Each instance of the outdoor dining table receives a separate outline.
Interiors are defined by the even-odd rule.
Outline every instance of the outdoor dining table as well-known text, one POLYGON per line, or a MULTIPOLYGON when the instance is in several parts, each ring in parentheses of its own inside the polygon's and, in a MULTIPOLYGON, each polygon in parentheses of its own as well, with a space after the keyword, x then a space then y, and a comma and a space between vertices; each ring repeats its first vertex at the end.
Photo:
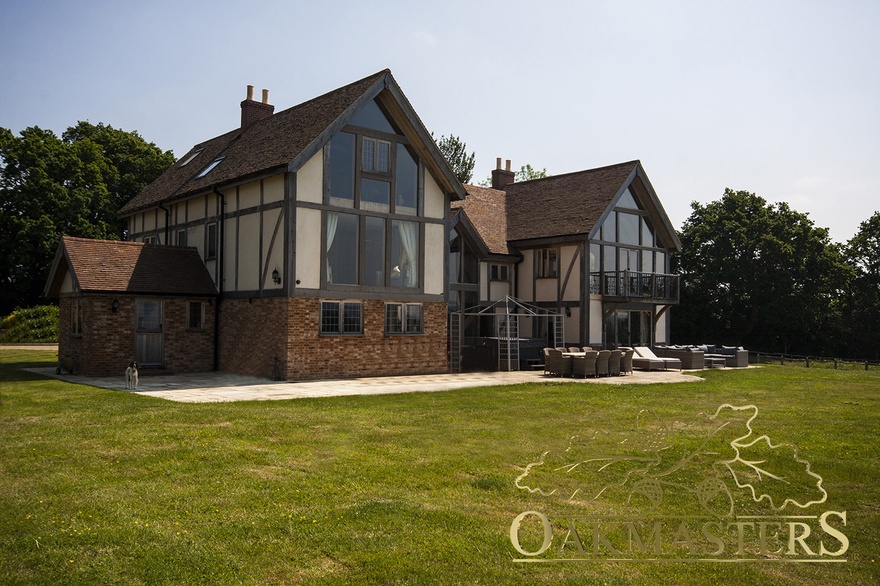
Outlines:
POLYGON ((562 356, 573 357, 584 357, 586 356, 586 352, 564 352, 563 351, 562 356))

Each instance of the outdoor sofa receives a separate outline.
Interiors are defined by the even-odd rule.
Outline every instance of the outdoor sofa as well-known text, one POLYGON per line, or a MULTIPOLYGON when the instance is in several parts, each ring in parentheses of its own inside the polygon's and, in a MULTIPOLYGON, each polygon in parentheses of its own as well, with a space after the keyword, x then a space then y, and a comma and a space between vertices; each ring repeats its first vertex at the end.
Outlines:
POLYGON ((703 369, 707 359, 723 359, 725 367, 748 367, 748 351, 741 347, 708 345, 698 345, 694 346, 657 346, 654 350, 658 356, 678 358, 682 361, 683 369, 703 369))

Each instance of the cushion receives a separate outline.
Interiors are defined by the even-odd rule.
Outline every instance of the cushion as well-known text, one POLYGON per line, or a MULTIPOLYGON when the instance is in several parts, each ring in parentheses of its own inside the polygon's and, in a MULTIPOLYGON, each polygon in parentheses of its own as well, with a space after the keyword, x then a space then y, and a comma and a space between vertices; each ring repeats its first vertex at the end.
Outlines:
POLYGON ((706 353, 709 354, 715 354, 716 352, 716 346, 714 345, 706 345, 706 353))
POLYGON ((700 346, 696 346, 696 349, 704 352, 705 353, 709 353, 708 350, 708 346, 706 345, 698 345, 700 346))
POLYGON ((729 356, 735 356, 736 354, 737 349, 736 347, 728 346, 722 346, 720 352, 721 354, 729 356))

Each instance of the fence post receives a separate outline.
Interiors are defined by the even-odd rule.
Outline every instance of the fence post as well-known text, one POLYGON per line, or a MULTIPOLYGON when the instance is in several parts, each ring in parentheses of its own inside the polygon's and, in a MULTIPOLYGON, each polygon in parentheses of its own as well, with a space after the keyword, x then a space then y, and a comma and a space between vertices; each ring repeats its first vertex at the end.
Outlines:
POLYGON ((780 357, 780 364, 784 366, 784 354, 781 354, 780 357))
POLYGON ((806 368, 809 368, 810 366, 810 358, 808 355, 805 360, 805 364, 806 368))
POLYGON ((836 357, 834 360, 834 369, 838 369, 838 360, 836 357))
POLYGON ((869 369, 869 362, 867 361, 865 361, 865 371, 868 371, 869 369))

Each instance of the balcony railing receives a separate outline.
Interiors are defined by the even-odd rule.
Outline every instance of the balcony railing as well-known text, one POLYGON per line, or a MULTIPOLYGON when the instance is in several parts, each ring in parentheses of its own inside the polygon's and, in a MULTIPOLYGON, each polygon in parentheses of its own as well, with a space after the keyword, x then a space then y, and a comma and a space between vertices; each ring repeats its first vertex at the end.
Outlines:
POLYGON ((630 300, 635 300, 671 303, 678 303, 679 297, 679 275, 647 273, 632 271, 619 271, 615 272, 596 272, 590 273, 590 293, 630 300))

